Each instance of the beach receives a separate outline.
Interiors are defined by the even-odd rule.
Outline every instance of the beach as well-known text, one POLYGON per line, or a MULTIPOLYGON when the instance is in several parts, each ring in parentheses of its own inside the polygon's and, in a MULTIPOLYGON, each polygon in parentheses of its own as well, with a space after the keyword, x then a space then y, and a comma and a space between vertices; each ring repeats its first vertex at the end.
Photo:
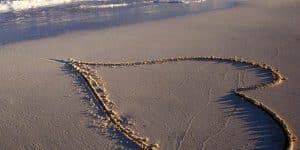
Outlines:
MULTIPOLYGON (((43 38, 24 40, 6 44, 0 46, 0 119, 0 149, 140 149, 136 144, 111 128, 103 127, 106 117, 105 113, 86 84, 80 77, 66 62, 70 58, 84 62, 102 62, 106 63, 133 62, 166 58, 199 56, 236 57, 261 63, 266 63, 278 69, 288 79, 277 86, 245 92, 249 96, 254 97, 270 108, 285 121, 295 136, 300 138, 300 101, 300 88, 298 81, 300 74, 299 68, 300 48, 300 2, 296 0, 253 0, 249 1, 239 1, 236 7, 212 10, 204 12, 101 29, 90 29, 68 32, 43 38)), ((237 63, 187 61, 181 62, 129 67, 113 68, 97 66, 91 66, 106 84, 110 97, 114 101, 119 114, 128 122, 135 122, 130 127, 141 135, 149 138, 149 143, 158 143, 161 149, 283 149, 286 142, 285 133, 277 122, 261 110, 231 93, 232 89, 243 87, 270 80, 270 74, 256 68, 246 67, 237 63)), ((295 149, 300 149, 296 141, 295 149)))

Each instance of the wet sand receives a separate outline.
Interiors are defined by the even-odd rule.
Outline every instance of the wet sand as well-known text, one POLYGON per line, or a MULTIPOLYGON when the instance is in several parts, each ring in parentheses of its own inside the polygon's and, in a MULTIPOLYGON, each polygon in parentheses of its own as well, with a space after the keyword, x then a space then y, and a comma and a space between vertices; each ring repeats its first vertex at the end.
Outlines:
MULTIPOLYGON (((75 32, 49 38, 22 42, 6 45, 0 47, 0 84, 0 111, 1 118, 0 129, 1 137, 0 144, 2 149, 40 149, 114 149, 118 147, 137 148, 133 143, 120 135, 102 129, 104 115, 101 109, 97 110, 99 103, 95 105, 93 97, 81 79, 62 63, 49 60, 73 58, 84 61, 99 62, 131 62, 180 56, 211 56, 230 57, 235 56, 269 64, 279 69, 289 79, 277 87, 247 92, 247 94, 258 99, 272 109, 286 121, 296 136, 300 137, 299 96, 299 88, 298 82, 299 72, 300 24, 299 9, 300 3, 295 0, 275 1, 267 0, 255 1, 241 2, 239 6, 234 8, 207 12, 199 14, 137 24, 102 30, 94 30, 75 32)), ((181 62, 177 64, 166 64, 126 68, 95 68, 105 81, 118 110, 122 116, 136 124, 131 128, 149 138, 152 143, 159 143, 161 149, 239 149, 280 149, 284 142, 283 134, 276 122, 262 111, 252 105, 229 93, 231 89, 270 80, 269 75, 260 70, 232 64, 208 62, 181 62)))

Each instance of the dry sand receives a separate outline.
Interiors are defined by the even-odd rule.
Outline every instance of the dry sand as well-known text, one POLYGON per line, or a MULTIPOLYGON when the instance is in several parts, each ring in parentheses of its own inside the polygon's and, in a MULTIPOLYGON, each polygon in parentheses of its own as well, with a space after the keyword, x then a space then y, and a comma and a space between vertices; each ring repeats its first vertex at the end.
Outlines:
MULTIPOLYGON (((109 132, 100 133, 102 129, 98 127, 101 113, 87 95, 85 87, 78 83, 78 78, 63 64, 48 59, 64 59, 72 57, 79 60, 111 62, 138 61, 157 58, 177 56, 186 56, 213 55, 226 57, 237 56, 260 62, 265 62, 278 68, 289 79, 278 87, 246 93, 259 99, 285 119, 296 135, 300 138, 300 110, 298 77, 300 76, 299 68, 300 48, 300 2, 296 0, 253 0, 242 3, 237 7, 230 9, 212 11, 199 14, 102 30, 83 31, 66 34, 50 38, 21 42, 0 47, 0 114, 1 118, 0 127, 0 149, 115 149, 119 147, 136 148, 132 143, 122 138, 112 139, 114 135, 109 132)), ((111 95, 122 115, 136 123, 133 128, 143 135, 149 137, 151 141, 159 143, 162 149, 280 149, 283 144, 283 134, 276 123, 267 115, 251 105, 228 93, 231 89, 267 80, 269 76, 259 70, 250 68, 246 69, 241 66, 221 63, 203 62, 182 62, 177 64, 167 64, 116 69, 102 68, 96 68, 106 82, 111 95)))

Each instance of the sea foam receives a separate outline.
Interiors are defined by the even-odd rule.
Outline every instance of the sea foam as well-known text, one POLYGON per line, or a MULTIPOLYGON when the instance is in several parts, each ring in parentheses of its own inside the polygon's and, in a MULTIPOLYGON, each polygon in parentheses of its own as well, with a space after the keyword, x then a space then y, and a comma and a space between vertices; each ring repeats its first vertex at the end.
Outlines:
MULTIPOLYGON (((41 8, 48 7, 52 7, 60 5, 75 3, 82 2, 105 2, 105 3, 93 5, 89 5, 83 4, 78 7, 82 9, 86 9, 93 8, 91 9, 102 8, 106 8, 125 7, 131 4, 130 3, 126 3, 123 1, 119 1, 119 3, 112 1, 109 4, 110 0, 6 0, 2 1, 0 0, 0 13, 12 12, 25 11, 25 10, 41 8)), ((137 1, 133 0, 131 3, 133 4, 138 3, 176 3, 189 4, 205 2, 207 0, 151 0, 137 1)))
POLYGON ((0 13, 15 11, 20 11, 25 10, 38 8, 45 7, 50 7, 65 4, 74 3, 74 2, 91 1, 89 0, 13 0, 15 1, 7 0, 3 0, 5 1, 0 1, 0 13))

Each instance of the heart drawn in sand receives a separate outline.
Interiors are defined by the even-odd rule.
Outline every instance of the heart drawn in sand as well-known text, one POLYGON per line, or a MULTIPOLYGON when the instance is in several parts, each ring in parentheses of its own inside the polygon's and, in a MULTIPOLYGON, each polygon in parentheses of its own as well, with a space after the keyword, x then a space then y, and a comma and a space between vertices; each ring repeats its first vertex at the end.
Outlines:
POLYGON ((114 67, 124 67, 135 66, 148 65, 168 63, 172 63, 186 61, 213 61, 221 63, 231 63, 248 65, 262 69, 272 74, 272 81, 260 83, 255 85, 251 85, 246 87, 234 89, 233 88, 232 93, 238 96, 242 99, 249 102, 268 114, 270 117, 276 121, 284 132, 286 141, 285 145, 286 149, 293 149, 296 138, 293 134, 285 121, 277 114, 271 109, 267 106, 255 99, 250 97, 242 92, 276 86, 282 83, 286 79, 278 70, 273 67, 269 65, 252 61, 248 61, 237 57, 227 58, 211 56, 207 57, 203 56, 198 56, 196 57, 184 57, 168 58, 153 60, 148 60, 140 62, 111 63, 103 63, 83 62, 72 59, 70 59, 67 63, 70 67, 74 69, 84 80, 95 97, 99 102, 101 106, 104 111, 107 118, 113 125, 115 129, 119 131, 126 137, 131 141, 138 145, 142 149, 148 150, 152 150, 159 149, 159 145, 156 143, 150 144, 148 138, 140 135, 129 127, 123 124, 122 125, 123 120, 117 109, 113 108, 115 104, 109 96, 109 92, 105 83, 101 76, 97 74, 96 70, 93 69, 89 66, 114 67))

